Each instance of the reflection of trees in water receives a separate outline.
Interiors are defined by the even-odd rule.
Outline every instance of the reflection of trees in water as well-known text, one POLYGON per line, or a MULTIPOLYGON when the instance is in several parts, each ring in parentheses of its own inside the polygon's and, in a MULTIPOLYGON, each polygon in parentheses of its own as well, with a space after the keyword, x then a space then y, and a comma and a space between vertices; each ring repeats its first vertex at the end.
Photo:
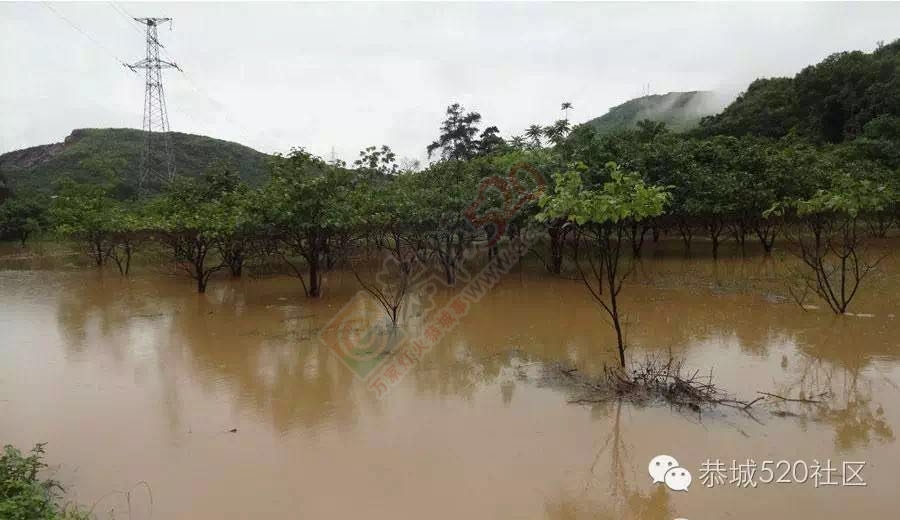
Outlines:
POLYGON ((105 353, 118 362, 123 361, 126 350, 121 346, 131 344, 133 336, 143 334, 146 325, 171 312, 171 306, 151 293, 146 285, 98 271, 84 274, 73 279, 67 278, 57 298, 56 321, 66 349, 71 353, 84 353, 93 347, 103 347, 105 353), (100 337, 92 338, 90 334, 94 325, 100 337))
POLYGON ((549 501, 545 506, 546 517, 555 520, 584 519, 648 520, 671 520, 675 515, 670 503, 669 492, 664 485, 654 486, 650 492, 644 493, 634 489, 633 482, 629 483, 627 468, 634 467, 629 453, 622 422, 623 401, 600 403, 591 410, 594 417, 612 418, 611 427, 594 456, 586 478, 585 486, 579 494, 572 496, 565 496, 549 501), (608 492, 600 492, 601 497, 594 496, 591 492, 598 492, 597 484, 607 480, 608 492), (608 472, 606 477, 599 476, 604 469, 608 472))
POLYGON ((316 317, 302 314, 302 309, 290 308, 281 314, 261 313, 248 320, 238 320, 242 307, 226 300, 221 304, 199 299, 196 310, 180 312, 171 324, 172 344, 183 344, 183 353, 194 367, 191 373, 208 392, 217 392, 225 385, 236 406, 268 421, 282 434, 297 427, 314 428, 331 421, 340 427, 354 423, 358 405, 351 393, 354 377, 328 350, 311 337, 316 317), (242 324, 254 327, 247 330, 242 324))
POLYGON ((873 405, 871 401, 859 399, 847 403, 845 409, 831 410, 825 410, 820 414, 819 419, 833 427, 835 432, 835 445, 840 450, 849 450, 855 448, 868 446, 874 441, 883 443, 895 440, 893 430, 885 421, 883 409, 880 405, 873 405))
MULTIPOLYGON (((508 384, 512 382, 509 373, 514 370, 510 364, 515 355, 508 350, 489 354, 471 348, 461 334, 454 334, 446 338, 429 352, 409 375, 418 394, 442 397, 450 395, 470 399, 482 385, 490 384, 504 376, 503 383, 508 384)), ((512 391, 507 385, 507 391, 502 389, 504 402, 508 404, 506 393, 512 399, 512 391)))
POLYGON ((125 363, 136 365, 141 373, 155 373, 161 394, 160 398, 172 431, 188 430, 182 418, 185 385, 196 386, 208 394, 225 394, 237 409, 255 414, 283 433, 300 426, 312 429, 328 421, 344 426, 354 421, 359 399, 375 399, 368 392, 356 397, 350 396, 353 375, 314 339, 316 320, 301 307, 284 304, 273 311, 258 303, 273 301, 238 283, 218 283, 206 296, 193 294, 180 284, 164 278, 159 285, 150 286, 146 280, 126 280, 117 278, 86 283, 81 279, 64 288, 57 300, 57 322, 67 348, 71 353, 109 356, 120 366, 125 363))
MULTIPOLYGON (((81 274, 65 281, 58 299, 57 322, 70 353, 101 351, 118 363, 140 363, 143 369, 157 375, 173 426, 178 423, 179 388, 188 378, 211 394, 225 391, 236 406, 265 418, 282 432, 301 426, 313 428, 333 419, 339 425, 354 422, 361 400, 375 399, 315 338, 316 330, 335 310, 314 302, 298 301, 296 288, 276 281, 224 282, 213 285, 207 297, 198 297, 179 279, 105 277, 97 280, 81 274), (138 343, 147 351, 128 359, 138 343)), ((577 365, 585 373, 597 373, 614 358, 614 338, 577 283, 554 279, 511 276, 486 296, 436 348, 429 352, 408 379, 419 394, 471 398, 479 387, 496 383, 503 404, 511 403, 518 379, 516 364, 533 360, 563 360, 577 365)), ((890 338, 869 320, 802 312, 790 305, 778 305, 734 295, 710 296, 709 289, 666 291, 643 285, 635 288, 629 338, 634 346, 629 355, 671 347, 675 349, 706 340, 738 345, 742 352, 761 356, 788 351, 783 369, 812 384, 802 373, 812 360, 862 374, 872 356, 888 355, 890 338)), ((892 433, 871 398, 844 399, 843 414, 822 415, 820 421, 839 430, 841 423, 852 429, 868 428, 872 439, 887 439, 892 433)), ((862 441, 849 430, 837 436, 856 446, 862 441)), ((739 276, 753 277, 769 267, 762 264, 739 276)), ((373 402, 371 409, 378 414, 381 406, 373 402)))
MULTIPOLYGON (((886 420, 882 406, 873 401, 873 382, 861 366, 865 362, 858 362, 856 366, 848 368, 836 362, 812 357, 803 357, 799 363, 794 381, 779 389, 782 395, 809 399, 828 394, 822 405, 802 405, 800 419, 801 423, 805 428, 809 421, 829 426, 834 432, 834 447, 840 451, 867 447, 873 442, 885 443, 894 441, 893 430, 886 420)), ((783 408, 797 408, 782 403, 783 408)))

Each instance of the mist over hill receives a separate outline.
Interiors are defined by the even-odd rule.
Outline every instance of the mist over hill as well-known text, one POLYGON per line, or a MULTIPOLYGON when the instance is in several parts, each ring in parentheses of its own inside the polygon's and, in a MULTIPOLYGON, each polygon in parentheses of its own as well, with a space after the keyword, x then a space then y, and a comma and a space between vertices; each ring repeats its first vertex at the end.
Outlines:
POLYGON ((585 123, 601 133, 608 133, 635 127, 638 122, 646 119, 665 123, 671 130, 684 131, 695 128, 703 117, 710 116, 722 110, 730 100, 714 92, 708 91, 689 91, 687 92, 673 92, 645 96, 633 99, 612 108, 605 114, 585 123))

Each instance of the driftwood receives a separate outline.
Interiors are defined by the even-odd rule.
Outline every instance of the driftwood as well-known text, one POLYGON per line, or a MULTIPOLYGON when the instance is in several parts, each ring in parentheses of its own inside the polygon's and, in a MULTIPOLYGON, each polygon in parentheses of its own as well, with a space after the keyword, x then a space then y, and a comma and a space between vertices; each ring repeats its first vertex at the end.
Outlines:
MULTIPOLYGON (((754 406, 762 402, 763 404, 777 400, 784 402, 821 405, 831 394, 825 393, 807 398, 791 398, 768 392, 757 392, 759 396, 749 400, 738 399, 728 394, 714 383, 712 372, 701 374, 699 370, 689 371, 685 369, 682 361, 670 356, 666 357, 649 357, 629 368, 605 367, 602 376, 593 378, 584 375, 576 368, 557 364, 547 366, 545 370, 545 381, 554 386, 570 388, 574 397, 567 402, 574 404, 595 404, 617 399, 626 399, 638 402, 661 400, 678 408, 684 407, 699 414, 703 409, 723 406, 739 410, 758 422, 752 413, 754 406)), ((789 416, 789 413, 774 413, 778 416, 789 416)))

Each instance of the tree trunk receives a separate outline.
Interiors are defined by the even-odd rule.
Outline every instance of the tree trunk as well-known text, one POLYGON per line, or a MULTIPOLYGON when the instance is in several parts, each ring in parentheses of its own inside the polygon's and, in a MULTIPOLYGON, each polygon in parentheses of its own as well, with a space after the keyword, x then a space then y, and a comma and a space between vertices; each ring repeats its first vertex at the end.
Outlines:
POLYGON ((633 258, 640 258, 645 235, 648 229, 647 227, 636 222, 632 223, 630 229, 633 258))
POLYGON ((547 230, 550 237, 550 246, 551 262, 547 267, 552 274, 560 274, 563 257, 563 250, 565 233, 563 232, 562 228, 557 225, 553 225, 547 230))
POLYGON ((309 297, 320 297, 319 268, 319 253, 316 249, 308 258, 309 266, 309 274, 310 282, 308 294, 309 297))
POLYGON ((244 260, 244 256, 240 253, 233 253, 229 259, 228 265, 231 273, 232 277, 237 278, 241 277, 244 260))
POLYGON ((720 242, 720 236, 724 226, 721 220, 714 218, 707 222, 706 226, 709 233, 712 244, 712 253, 713 259, 718 259, 718 253, 720 242))

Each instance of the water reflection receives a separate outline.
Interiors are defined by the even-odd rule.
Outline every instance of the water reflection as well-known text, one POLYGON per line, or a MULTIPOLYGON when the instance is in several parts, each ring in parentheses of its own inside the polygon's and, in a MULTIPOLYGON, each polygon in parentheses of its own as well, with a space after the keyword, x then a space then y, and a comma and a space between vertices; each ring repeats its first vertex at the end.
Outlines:
MULTIPOLYGON (((319 327, 340 302, 355 290, 351 279, 332 280, 331 297, 319 302, 301 301, 287 279, 220 283, 207 295, 195 295, 175 278, 125 280, 86 273, 68 281, 56 297, 56 319, 67 351, 84 359, 101 353, 115 363, 141 365, 140 371, 156 373, 173 431, 185 428, 179 415, 178 387, 188 380, 208 394, 226 393, 236 407, 266 420, 282 435, 296 428, 351 427, 362 405, 377 413, 379 406, 315 337, 319 327)), ((669 349, 699 366, 715 365, 728 377, 731 364, 746 370, 750 359, 761 372, 778 368, 786 374, 777 390, 793 396, 832 393, 835 370, 843 371, 840 410, 812 419, 845 432, 837 435, 843 447, 860 443, 860 439, 893 440, 892 432, 868 397, 860 395, 870 361, 895 353, 878 328, 869 327, 865 321, 806 313, 753 295, 736 294, 714 297, 692 290, 659 289, 655 283, 667 278, 665 268, 654 273, 645 267, 624 306, 630 310, 628 336, 634 356, 669 349), (847 433, 847 425, 868 426, 873 435, 847 433), (849 337, 868 348, 861 352, 840 341, 849 337)), ((501 283, 411 374, 409 384, 421 397, 470 399, 481 388, 496 384, 503 405, 511 404, 517 384, 522 384, 521 363, 563 360, 588 373, 598 373, 606 363, 615 362, 610 347, 612 335, 578 284, 539 276, 519 276, 501 283)), ((720 383, 736 392, 764 390, 752 380, 720 383)), ((727 276, 756 276, 771 269, 767 260, 739 275, 729 270, 727 276)), ((439 304, 453 294, 446 290, 438 296, 439 304)))
MULTIPOLYGON (((153 476, 166 517, 216 518, 241 509, 240 492, 249 484, 217 481, 208 488, 227 498, 218 501, 177 494, 198 475, 238 467, 269 484, 285 473, 284 488, 252 490, 273 503, 295 491, 314 512, 360 514, 350 502, 316 501, 349 477, 370 504, 389 503, 412 516, 474 516, 501 502, 503 517, 592 518, 690 518, 700 502, 716 504, 722 512, 733 502, 752 509, 753 501, 739 495, 674 494, 647 482, 645 461, 674 437, 679 454, 694 462, 710 455, 785 457, 789 454, 886 460, 899 457, 894 431, 900 421, 896 382, 900 375, 900 326, 885 310, 899 307, 900 281, 893 273, 860 299, 859 310, 875 317, 835 317, 823 312, 805 312, 779 298, 777 259, 726 257, 715 263, 663 254, 643 260, 623 296, 631 357, 672 352, 699 370, 713 369, 717 382, 738 397, 754 397, 759 390, 801 400, 829 394, 828 406, 774 400, 757 424, 735 411, 697 418, 661 407, 612 402, 590 408, 566 404, 566 393, 536 386, 531 371, 545 361, 563 361, 595 375, 615 359, 612 333, 580 284, 526 271, 510 273, 384 401, 378 401, 316 338, 319 329, 357 289, 352 277, 331 273, 325 299, 306 301, 295 279, 277 277, 241 280, 215 279, 207 295, 197 295, 182 277, 137 274, 129 280, 88 271, 55 272, 0 271, 0 325, 13 345, 0 350, 0 391, 15 398, 0 404, 0 435, 54 441, 65 458, 87 457, 96 470, 94 480, 73 476, 71 482, 101 494, 153 476), (463 481, 496 494, 490 501, 469 497, 455 509, 435 513, 433 503, 463 481), (403 482, 404 506, 396 505, 386 482, 403 482), (89 434, 72 435, 71 427, 86 421, 97 426, 89 434), (112 486, 107 479, 128 474, 129 481, 112 486), (130 461, 134 444, 147 450, 130 461), (522 500, 523 488, 541 491, 522 500)), ((805 517, 839 518, 847 512, 839 505, 803 500, 805 517)), ((766 501, 788 506, 798 499, 786 491, 770 491, 766 501)), ((882 484, 894 481, 890 470, 874 467, 869 478, 882 484)), ((454 294, 445 288, 434 295, 439 306, 454 294)), ((873 511, 893 510, 890 503, 875 501, 873 511)), ((271 517, 286 511, 282 502, 271 517)))
MULTIPOLYGON (((642 467, 644 461, 635 461, 630 453, 628 441, 629 433, 627 429, 623 430, 622 410, 625 405, 622 400, 594 406, 591 413, 596 420, 611 417, 611 426, 593 457, 583 488, 577 495, 560 497, 549 501, 545 507, 547 518, 557 520, 588 518, 650 520, 672 519, 675 515, 670 498, 670 491, 663 486, 653 486, 649 492, 635 487, 637 477, 633 471, 635 467, 642 467)), ((645 482, 645 475, 641 474, 641 481, 645 482)))

